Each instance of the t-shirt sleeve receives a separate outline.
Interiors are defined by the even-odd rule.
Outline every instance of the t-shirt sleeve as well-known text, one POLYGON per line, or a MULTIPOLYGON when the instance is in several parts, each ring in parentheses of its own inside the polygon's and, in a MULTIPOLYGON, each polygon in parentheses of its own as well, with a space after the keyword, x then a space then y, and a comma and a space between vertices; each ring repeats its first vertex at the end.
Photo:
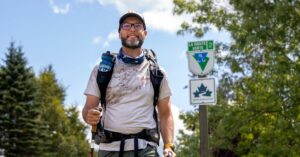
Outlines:
POLYGON ((85 95, 91 95, 96 96, 100 98, 100 93, 96 79, 97 77, 98 69, 99 65, 96 65, 92 71, 90 76, 88 82, 87 86, 84 92, 85 95))
POLYGON ((159 97, 158 99, 160 100, 172 95, 171 89, 170 89, 168 81, 165 70, 162 68, 161 67, 163 74, 164 72, 164 77, 161 83, 159 97))

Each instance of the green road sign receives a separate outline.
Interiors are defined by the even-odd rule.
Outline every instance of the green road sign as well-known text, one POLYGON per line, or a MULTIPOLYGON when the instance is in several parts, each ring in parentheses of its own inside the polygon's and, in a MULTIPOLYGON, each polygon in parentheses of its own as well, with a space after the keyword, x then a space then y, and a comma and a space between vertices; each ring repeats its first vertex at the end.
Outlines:
POLYGON ((213 40, 210 40, 206 41, 202 41, 188 42, 188 51, 192 52, 193 51, 198 51, 209 50, 213 51, 214 49, 214 44, 213 40))
POLYGON ((213 69, 214 65, 214 60, 215 56, 214 52, 215 50, 214 41, 212 40, 209 40, 205 41, 200 41, 188 42, 188 49, 187 54, 189 66, 190 73, 191 72, 196 75, 200 75, 202 76, 206 75, 213 69))

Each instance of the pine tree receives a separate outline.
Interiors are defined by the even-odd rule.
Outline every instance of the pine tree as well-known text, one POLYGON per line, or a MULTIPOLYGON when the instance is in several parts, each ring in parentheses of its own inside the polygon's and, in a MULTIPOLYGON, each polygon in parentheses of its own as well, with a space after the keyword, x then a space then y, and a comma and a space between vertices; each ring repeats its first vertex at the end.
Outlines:
POLYGON ((0 108, 1 112, 0 116, 1 136, 1 143, 0 148, 5 149, 5 157, 14 157, 19 156, 28 157, 41 156, 42 147, 42 139, 44 135, 41 129, 43 126, 39 120, 40 110, 39 105, 35 103, 36 87, 34 74, 32 68, 27 67, 27 62, 23 55, 22 48, 20 47, 16 48, 13 42, 11 42, 8 52, 4 61, 5 64, 0 66, 0 76, 1 80, 0 85, 0 108))

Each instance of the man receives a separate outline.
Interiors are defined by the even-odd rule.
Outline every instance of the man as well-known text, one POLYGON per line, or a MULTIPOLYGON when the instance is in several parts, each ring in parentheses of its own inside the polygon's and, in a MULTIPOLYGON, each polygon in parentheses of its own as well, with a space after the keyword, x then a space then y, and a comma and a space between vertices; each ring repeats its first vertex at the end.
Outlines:
POLYGON ((157 143, 151 139, 141 138, 137 135, 144 134, 149 130, 157 128, 159 122, 160 130, 164 144, 164 148, 163 152, 165 156, 171 155, 175 157, 173 139, 173 118, 171 110, 171 104, 170 100, 171 92, 165 74, 160 86, 157 106, 159 121, 157 122, 154 117, 154 106, 153 104, 154 90, 150 80, 150 61, 145 58, 145 51, 141 47, 147 34, 144 18, 138 13, 130 11, 122 16, 119 21, 119 37, 121 40, 122 46, 113 67, 113 73, 106 92, 106 104, 103 113, 98 110, 100 94, 96 79, 98 74, 99 64, 92 71, 85 93, 86 97, 86 102, 82 112, 84 120, 91 125, 98 125, 101 114, 101 121, 105 130, 113 135, 115 134, 123 138, 108 143, 100 143, 99 148, 99 156, 104 156, 117 157, 121 156, 128 157, 134 156, 145 157, 151 157, 158 156, 157 151, 157 143), (126 142, 121 143, 122 139, 126 142), (123 137, 127 137, 125 141, 123 137), (130 135, 129 139, 127 135, 130 135))

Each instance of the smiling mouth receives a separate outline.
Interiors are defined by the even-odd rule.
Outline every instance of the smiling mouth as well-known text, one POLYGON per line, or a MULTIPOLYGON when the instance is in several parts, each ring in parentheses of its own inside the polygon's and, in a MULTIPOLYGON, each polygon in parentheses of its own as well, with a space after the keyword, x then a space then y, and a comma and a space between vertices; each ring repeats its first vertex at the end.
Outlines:
POLYGON ((126 39, 131 40, 137 40, 139 38, 135 35, 130 35, 126 37, 128 38, 126 39))

